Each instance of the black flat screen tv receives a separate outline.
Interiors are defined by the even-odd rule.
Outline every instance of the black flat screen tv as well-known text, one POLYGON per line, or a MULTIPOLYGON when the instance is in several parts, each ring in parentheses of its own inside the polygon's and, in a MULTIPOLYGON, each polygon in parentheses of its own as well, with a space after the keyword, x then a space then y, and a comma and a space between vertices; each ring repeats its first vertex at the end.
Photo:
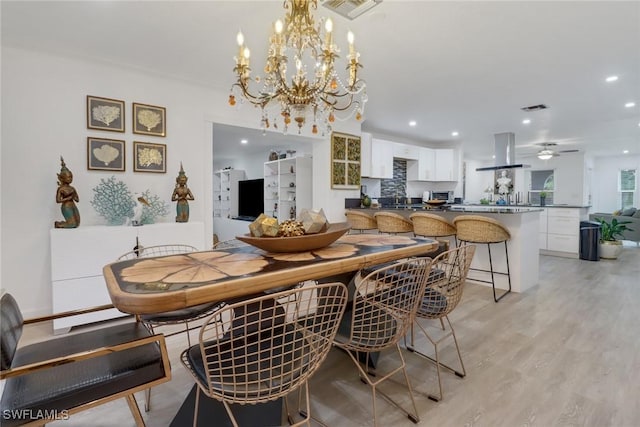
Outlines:
POLYGON ((238 210, 238 215, 239 219, 253 220, 259 216, 264 210, 264 179, 253 179, 251 180, 243 180, 238 182, 239 201, 238 210))

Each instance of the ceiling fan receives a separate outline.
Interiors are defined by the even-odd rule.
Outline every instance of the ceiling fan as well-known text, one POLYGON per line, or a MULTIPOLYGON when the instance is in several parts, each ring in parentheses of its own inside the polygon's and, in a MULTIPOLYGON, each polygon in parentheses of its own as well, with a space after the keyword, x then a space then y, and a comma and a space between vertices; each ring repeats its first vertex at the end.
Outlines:
POLYGON ((572 153, 579 152, 579 149, 574 149, 556 150, 554 149, 558 144, 554 142, 544 142, 535 144, 542 148, 535 154, 540 160, 547 160, 558 156, 562 153, 572 153))

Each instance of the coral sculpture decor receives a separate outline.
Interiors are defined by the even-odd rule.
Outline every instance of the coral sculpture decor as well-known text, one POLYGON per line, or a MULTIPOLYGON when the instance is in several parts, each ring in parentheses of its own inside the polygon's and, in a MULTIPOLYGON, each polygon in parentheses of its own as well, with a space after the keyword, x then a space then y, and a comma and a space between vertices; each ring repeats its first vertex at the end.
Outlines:
POLYGON ((121 225, 134 215, 133 209, 135 205, 133 197, 126 184, 122 181, 116 180, 115 175, 107 179, 102 179, 99 185, 93 188, 94 196, 90 203, 94 208, 98 214, 106 219, 109 225, 121 225))

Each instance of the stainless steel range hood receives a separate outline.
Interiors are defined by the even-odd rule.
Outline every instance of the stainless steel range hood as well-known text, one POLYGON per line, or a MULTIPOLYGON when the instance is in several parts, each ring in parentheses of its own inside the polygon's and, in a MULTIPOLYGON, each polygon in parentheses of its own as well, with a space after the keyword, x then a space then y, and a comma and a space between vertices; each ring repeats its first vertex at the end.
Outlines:
POLYGON ((494 161, 495 166, 477 168, 476 171, 492 171, 504 169, 521 168, 529 167, 529 165, 519 164, 515 164, 515 135, 511 132, 506 132, 504 133, 499 133, 494 135, 495 140, 494 144, 495 162, 494 161))

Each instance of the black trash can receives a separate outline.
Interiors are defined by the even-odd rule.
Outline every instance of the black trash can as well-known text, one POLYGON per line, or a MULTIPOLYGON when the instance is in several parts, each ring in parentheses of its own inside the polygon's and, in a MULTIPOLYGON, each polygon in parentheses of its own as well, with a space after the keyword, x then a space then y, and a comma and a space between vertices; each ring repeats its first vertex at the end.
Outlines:
POLYGON ((584 260, 595 261, 600 261, 600 246, 599 244, 601 232, 601 223, 594 221, 580 221, 579 240, 579 258, 584 260))

